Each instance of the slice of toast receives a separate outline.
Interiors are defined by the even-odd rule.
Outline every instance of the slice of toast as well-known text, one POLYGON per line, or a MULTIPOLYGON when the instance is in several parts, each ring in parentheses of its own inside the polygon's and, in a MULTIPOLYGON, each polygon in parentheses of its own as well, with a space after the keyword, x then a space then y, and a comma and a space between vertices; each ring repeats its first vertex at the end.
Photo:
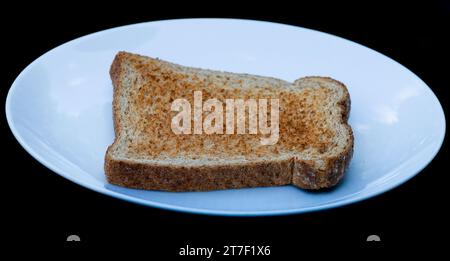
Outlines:
POLYGON ((353 150, 353 136, 351 128, 347 123, 350 109, 350 96, 344 84, 330 78, 322 77, 307 77, 299 79, 292 83, 273 78, 185 67, 157 59, 119 51, 111 65, 110 72, 114 88, 113 109, 115 137, 114 143, 107 149, 105 160, 105 171, 108 183, 133 188, 172 191, 200 191, 249 187, 286 185, 291 184, 306 189, 316 189, 332 187, 342 178, 352 156, 353 150), (171 127, 172 118, 178 113, 171 110, 171 105, 175 99, 184 98, 193 104, 194 91, 201 91, 203 100, 214 98, 225 103, 225 99, 279 99, 279 139, 274 145, 264 145, 260 143, 261 135, 249 134, 175 134, 171 127))

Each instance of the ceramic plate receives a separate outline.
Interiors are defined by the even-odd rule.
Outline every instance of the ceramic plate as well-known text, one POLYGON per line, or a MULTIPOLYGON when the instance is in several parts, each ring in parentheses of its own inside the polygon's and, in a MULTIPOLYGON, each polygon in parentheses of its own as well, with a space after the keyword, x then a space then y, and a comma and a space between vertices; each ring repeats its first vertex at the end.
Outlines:
POLYGON ((441 146, 445 132, 445 118, 439 101, 427 85, 413 73, 395 61, 375 51, 350 41, 328 34, 303 28, 267 22, 225 19, 184 19, 150 22, 120 27, 88 35, 66 43, 44 54, 24 69, 14 82, 9 92, 6 104, 6 113, 9 125, 16 139, 33 157, 56 173, 82 186, 110 196, 154 207, 196 213, 226 215, 266 215, 298 213, 340 206, 371 197, 393 188, 413 177, 431 161, 441 146), (176 193, 128 189, 111 185, 106 182, 103 169, 105 149, 114 139, 112 116, 112 86, 108 71, 115 54, 121 50, 156 57, 183 65, 275 77, 290 81, 309 75, 330 76, 346 84, 351 96, 352 104, 349 122, 353 129, 355 137, 354 157, 342 182, 334 189, 321 192, 309 192, 290 186, 202 192, 176 193))

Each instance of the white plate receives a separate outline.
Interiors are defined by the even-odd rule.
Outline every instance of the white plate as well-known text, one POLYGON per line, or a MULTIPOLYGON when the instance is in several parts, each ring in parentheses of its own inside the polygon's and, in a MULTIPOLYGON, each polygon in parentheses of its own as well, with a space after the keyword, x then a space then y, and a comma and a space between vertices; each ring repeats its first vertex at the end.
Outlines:
POLYGON ((58 174, 83 186, 107 195, 150 206, 196 213, 231 215, 264 215, 298 213, 339 206, 365 199, 391 189, 414 176, 431 161, 441 146, 445 132, 445 118, 439 102, 427 85, 409 70, 386 56, 353 42, 332 35, 298 27, 260 21, 218 19, 185 19, 152 22, 120 27, 88 35, 62 45, 48 52, 29 65, 14 81, 7 98, 6 113, 11 130, 19 142, 33 157, 58 174), (309 75, 329 76, 344 82, 348 87, 352 102, 350 121, 355 137, 354 157, 345 178, 335 189, 316 193, 308 192, 291 186, 203 192, 175 193, 127 189, 106 184, 103 168, 105 150, 114 138, 111 107, 112 87, 108 70, 115 54, 121 50, 157 57, 183 65, 277 77, 290 81, 309 75))

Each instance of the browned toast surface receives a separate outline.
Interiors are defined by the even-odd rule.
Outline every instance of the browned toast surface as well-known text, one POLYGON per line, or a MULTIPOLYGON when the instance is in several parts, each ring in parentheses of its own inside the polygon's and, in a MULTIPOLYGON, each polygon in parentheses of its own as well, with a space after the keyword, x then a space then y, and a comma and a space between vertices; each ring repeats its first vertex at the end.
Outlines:
POLYGON ((351 129, 347 123, 350 107, 350 98, 346 88, 343 84, 330 78, 316 77, 306 77, 291 83, 279 79, 243 74, 229 73, 186 67, 147 57, 121 52, 114 59, 110 72, 114 87, 114 95, 113 104, 116 139, 108 149, 105 162, 105 172, 109 182, 127 187, 175 191, 204 190, 293 184, 303 188, 314 189, 334 186, 342 176, 351 158, 353 145, 353 137, 351 129), (260 141, 261 135, 249 134, 207 134, 195 135, 175 134, 171 128, 171 120, 178 113, 171 110, 171 103, 178 98, 185 98, 193 105, 193 91, 201 91, 203 100, 214 98, 225 103, 225 99, 278 99, 280 108, 279 127, 279 139, 275 145, 262 145, 260 141))

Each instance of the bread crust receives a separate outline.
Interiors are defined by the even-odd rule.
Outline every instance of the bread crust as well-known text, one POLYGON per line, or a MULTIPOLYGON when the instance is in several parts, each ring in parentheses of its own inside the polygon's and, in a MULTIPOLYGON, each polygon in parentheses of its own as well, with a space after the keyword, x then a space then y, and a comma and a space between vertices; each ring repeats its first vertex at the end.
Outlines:
POLYGON ((115 139, 113 144, 108 147, 105 157, 104 169, 108 182, 112 184, 131 188, 170 191, 202 191, 251 187, 258 187, 275 186, 292 184, 301 188, 313 190, 332 187, 341 180, 348 166, 353 154, 353 146, 354 140, 351 128, 347 123, 350 111, 350 96, 344 84, 331 78, 315 76, 306 78, 314 78, 334 82, 342 88, 344 95, 338 104, 341 110, 341 124, 348 130, 349 136, 345 148, 339 155, 322 159, 325 167, 318 168, 313 160, 303 160, 296 157, 279 160, 233 164, 190 166, 163 165, 154 163, 144 163, 127 159, 118 159, 113 157, 111 151, 118 141, 123 127, 120 120, 119 96, 122 88, 121 77, 123 70, 123 59, 126 53, 121 52, 116 55, 110 69, 110 74, 114 88, 113 106, 115 139))
POLYGON ((354 142, 354 138, 352 130, 348 123, 348 119, 350 114, 351 103, 350 96, 346 87, 343 83, 329 77, 311 76, 304 78, 309 79, 316 78, 334 82, 342 88, 344 92, 344 96, 342 98, 337 104, 340 108, 341 112, 341 117, 340 122, 347 130, 349 134, 348 141, 344 150, 339 155, 332 157, 325 158, 325 168, 322 169, 316 168, 313 161, 307 161, 295 158, 294 161, 292 184, 304 189, 317 189, 333 187, 341 180, 350 163, 353 154, 354 142))
POLYGON ((136 162, 125 160, 113 160, 107 156, 105 168, 109 182, 113 184, 132 188, 154 190, 177 191, 202 191, 239 188, 248 187, 258 187, 286 185, 291 183, 291 172, 292 160, 290 159, 274 162, 261 162, 249 164, 218 165, 206 166, 171 166, 136 162))

